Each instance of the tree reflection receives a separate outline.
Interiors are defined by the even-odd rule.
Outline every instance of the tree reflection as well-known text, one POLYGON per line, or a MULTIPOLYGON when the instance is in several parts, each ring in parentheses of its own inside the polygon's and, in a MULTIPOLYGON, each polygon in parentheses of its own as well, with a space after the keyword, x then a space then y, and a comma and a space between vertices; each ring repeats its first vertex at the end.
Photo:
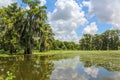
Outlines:
POLYGON ((7 77, 7 73, 5 72, 9 71, 15 75, 17 77, 13 80, 50 80, 50 77, 49 77, 53 69, 53 64, 50 60, 50 57, 48 56, 41 56, 31 55, 27 55, 25 56, 14 57, 4 58, 0 57, 0 71, 1 69, 0 73, 0 77, 1 76, 5 79, 7 77))

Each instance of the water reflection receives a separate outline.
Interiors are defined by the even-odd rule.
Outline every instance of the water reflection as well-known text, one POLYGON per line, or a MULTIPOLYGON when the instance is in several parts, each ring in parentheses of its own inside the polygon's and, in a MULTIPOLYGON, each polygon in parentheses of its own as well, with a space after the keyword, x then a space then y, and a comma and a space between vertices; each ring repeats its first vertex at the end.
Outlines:
POLYGON ((110 58, 112 59, 108 58, 108 60, 106 57, 105 61, 102 59, 98 59, 96 60, 95 58, 91 58, 91 59, 86 57, 80 56, 82 57, 77 56, 73 58, 63 59, 61 59, 57 61, 55 60, 54 62, 53 60, 54 66, 55 69, 52 72, 50 79, 53 80, 119 80, 120 78, 120 65, 119 67, 120 63, 120 59, 114 59, 110 58))
POLYGON ((0 65, 0 71, 1 69, 0 73, 0 77, 1 76, 5 79, 7 76, 6 72, 8 71, 14 74, 16 77, 14 80, 50 80, 50 79, 49 77, 53 69, 53 63, 50 61, 48 56, 21 56, 23 57, 19 56, 22 58, 19 59, 15 57, 7 58, 8 59, 4 58, 2 59, 0 65), (17 59, 14 59, 15 58, 17 59))
POLYGON ((86 73, 94 78, 98 78, 97 77, 99 70, 97 67, 93 66, 89 67, 86 68, 85 66, 84 70, 86 73))
POLYGON ((87 80, 87 78, 83 75, 78 73, 78 71, 76 69, 77 65, 80 64, 80 60, 78 55, 77 57, 70 59, 68 59, 64 60, 64 59, 57 61, 53 61, 54 65, 54 69, 55 68, 52 72, 50 79, 53 80, 87 80))
POLYGON ((55 56, 57 55, 51 56, 43 56, 33 55, 30 55, 26 56, 19 56, 13 57, 15 56, 7 57, 0 57, 0 79, 1 79, 5 80, 7 76, 7 72, 13 73, 13 74, 16 78, 13 79, 16 80, 119 80, 120 78, 120 60, 119 58, 115 59, 111 58, 105 59, 104 60, 100 58, 100 59, 91 58, 83 56, 72 56, 72 57, 68 55, 62 56, 63 55, 55 56))

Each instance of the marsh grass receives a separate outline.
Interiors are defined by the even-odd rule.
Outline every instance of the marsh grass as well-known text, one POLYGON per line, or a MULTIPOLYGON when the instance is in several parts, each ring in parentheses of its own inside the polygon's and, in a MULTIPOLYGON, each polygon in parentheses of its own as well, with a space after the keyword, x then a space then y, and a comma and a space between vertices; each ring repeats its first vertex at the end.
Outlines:
MULTIPOLYGON (((120 56, 120 50, 114 50, 100 51, 88 51, 74 50, 54 50, 43 52, 39 52, 38 50, 34 50, 33 53, 33 54, 38 55, 45 56, 49 55, 47 56, 54 55, 60 55, 64 56, 73 55, 79 55, 85 57, 83 56, 88 57, 86 56, 93 58, 99 58, 100 55, 103 59, 107 57, 108 57, 112 58, 111 57, 115 58, 119 58, 120 56)), ((11 56, 11 55, 8 51, 0 50, 0 56, 4 56, 2 57, 7 56, 11 56)), ((20 51, 17 53, 11 54, 14 55, 24 55, 23 52, 24 51, 20 51)))

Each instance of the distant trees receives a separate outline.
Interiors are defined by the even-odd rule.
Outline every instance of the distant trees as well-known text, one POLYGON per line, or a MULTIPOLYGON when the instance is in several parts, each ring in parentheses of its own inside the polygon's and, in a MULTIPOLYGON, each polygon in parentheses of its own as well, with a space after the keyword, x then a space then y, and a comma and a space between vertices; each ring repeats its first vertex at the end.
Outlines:
POLYGON ((88 34, 84 34, 82 39, 80 39, 79 44, 81 50, 118 50, 118 49, 120 45, 120 30, 107 30, 107 31, 99 35, 98 34, 92 35, 88 34))
POLYGON ((55 50, 75 50, 79 49, 79 45, 73 42, 62 41, 64 42, 57 40, 53 40, 52 44, 52 48, 50 49, 55 50))

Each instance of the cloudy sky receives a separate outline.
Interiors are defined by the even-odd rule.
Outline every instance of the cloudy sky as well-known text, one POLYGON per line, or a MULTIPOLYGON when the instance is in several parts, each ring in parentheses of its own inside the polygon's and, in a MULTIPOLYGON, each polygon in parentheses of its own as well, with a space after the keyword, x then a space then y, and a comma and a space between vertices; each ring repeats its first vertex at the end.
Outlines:
MULTIPOLYGON (((47 6, 48 22, 51 26, 55 34, 55 38, 60 40, 63 41, 71 41, 78 42, 81 37, 84 33, 88 33, 93 35, 97 33, 98 34, 102 33, 107 30, 112 29, 120 29, 120 17, 119 19, 120 13, 120 0, 39 0, 41 1, 41 5, 45 5, 47 6)), ((16 1, 17 1, 17 0, 0 0, 0 7, 9 5, 10 4, 16 1)), ((18 1, 20 3, 21 0, 18 0, 18 1)))

